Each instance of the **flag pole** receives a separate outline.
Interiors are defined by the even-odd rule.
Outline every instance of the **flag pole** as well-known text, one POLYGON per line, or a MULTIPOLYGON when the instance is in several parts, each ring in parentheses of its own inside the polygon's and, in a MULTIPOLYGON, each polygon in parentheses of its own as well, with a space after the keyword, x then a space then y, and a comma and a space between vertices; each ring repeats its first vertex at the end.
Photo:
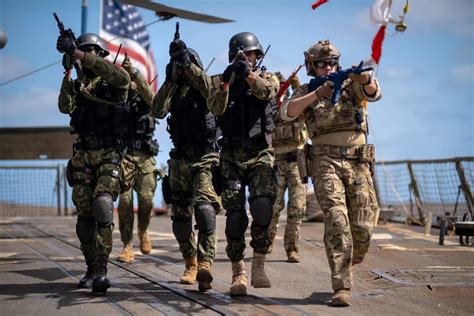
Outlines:
POLYGON ((85 34, 87 31, 87 17, 88 1, 86 0, 82 0, 82 6, 81 4, 82 9, 81 24, 81 34, 85 34))

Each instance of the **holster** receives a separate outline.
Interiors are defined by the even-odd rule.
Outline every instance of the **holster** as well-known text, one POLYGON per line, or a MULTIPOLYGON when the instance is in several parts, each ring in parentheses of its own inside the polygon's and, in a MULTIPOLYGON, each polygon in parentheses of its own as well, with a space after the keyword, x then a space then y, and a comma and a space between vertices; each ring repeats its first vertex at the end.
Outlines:
POLYGON ((310 154, 312 146, 311 144, 306 143, 302 149, 298 149, 297 152, 297 160, 298 168, 301 180, 304 184, 308 182, 308 178, 312 175, 312 171, 310 158, 310 154))
POLYGON ((172 193, 170 184, 169 177, 168 175, 165 175, 162 180, 162 190, 163 198, 166 204, 171 204, 172 200, 172 193))

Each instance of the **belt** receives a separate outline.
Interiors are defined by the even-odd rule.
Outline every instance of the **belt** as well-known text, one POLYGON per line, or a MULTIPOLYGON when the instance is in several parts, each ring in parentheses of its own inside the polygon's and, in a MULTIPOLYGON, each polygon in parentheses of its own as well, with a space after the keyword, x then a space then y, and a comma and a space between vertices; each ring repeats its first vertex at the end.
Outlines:
POLYGON ((275 160, 278 161, 282 161, 293 162, 297 161, 297 150, 292 151, 287 153, 277 154, 275 156, 275 160))
POLYGON ((89 137, 79 137, 77 142, 73 145, 76 150, 81 149, 85 150, 90 149, 111 148, 109 147, 115 148, 119 148, 123 146, 123 142, 120 139, 112 137, 104 137, 106 138, 91 136, 87 136, 89 137))
POLYGON ((358 159, 359 161, 363 161, 372 162, 375 160, 375 153, 374 146, 371 144, 363 145, 359 146, 345 147, 326 145, 316 144, 318 145, 313 145, 312 151, 314 155, 326 155, 335 158, 358 159))
POLYGON ((176 159, 187 159, 198 158, 212 152, 216 152, 215 146, 211 145, 206 145, 204 146, 183 147, 172 149, 169 154, 171 158, 176 159))
POLYGON ((261 149, 266 148, 268 147, 268 143, 266 142, 265 138, 261 137, 256 137, 258 138, 240 139, 233 139, 223 138, 219 141, 219 145, 223 148, 249 149, 251 148, 254 149, 261 149))

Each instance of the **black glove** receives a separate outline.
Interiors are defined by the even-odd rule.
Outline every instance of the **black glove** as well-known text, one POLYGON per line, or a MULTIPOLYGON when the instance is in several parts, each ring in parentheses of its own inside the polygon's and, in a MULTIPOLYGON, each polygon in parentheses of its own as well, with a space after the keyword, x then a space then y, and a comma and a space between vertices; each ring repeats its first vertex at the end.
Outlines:
POLYGON ((180 55, 183 55, 187 47, 184 41, 180 40, 175 40, 170 43, 169 52, 171 58, 173 58, 180 55))
POLYGON ((250 70, 248 62, 246 60, 238 59, 233 65, 234 70, 237 76, 238 76, 241 78, 246 78, 250 74, 250 70))
POLYGON ((70 70, 74 67, 76 62, 76 58, 67 54, 63 54, 62 64, 65 70, 70 70))
POLYGON ((229 83, 231 77, 233 72, 234 72, 234 68, 232 64, 228 66, 223 73, 222 78, 223 82, 228 83, 229 83))
POLYGON ((74 52, 76 48, 76 46, 73 39, 70 37, 60 35, 57 40, 57 44, 56 46, 57 50, 61 53, 68 53, 66 54, 72 55, 74 52))
POLYGON ((173 65, 173 61, 171 61, 167 64, 165 72, 165 81, 168 82, 172 82, 172 75, 173 65))
POLYGON ((175 57, 176 62, 180 63, 182 65, 187 68, 188 67, 191 65, 191 54, 187 49, 182 52, 175 57))

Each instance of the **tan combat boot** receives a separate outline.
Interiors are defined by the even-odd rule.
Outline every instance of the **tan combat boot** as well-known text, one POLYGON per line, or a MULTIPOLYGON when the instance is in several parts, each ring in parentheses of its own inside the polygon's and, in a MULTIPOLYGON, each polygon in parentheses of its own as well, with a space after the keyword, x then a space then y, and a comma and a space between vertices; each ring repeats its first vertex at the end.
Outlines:
POLYGON ((196 257, 192 257, 190 258, 184 258, 185 262, 185 270, 183 274, 180 279, 180 283, 183 284, 194 284, 196 280, 197 268, 197 262, 196 257))
POLYGON ((213 278, 211 274, 211 262, 205 261, 198 261, 198 269, 197 273, 196 278, 199 284, 198 289, 199 287, 199 291, 203 292, 212 288, 211 283, 213 280, 213 278))
POLYGON ((247 276, 245 270, 245 265, 243 260, 238 261, 232 262, 232 269, 233 273, 232 278, 232 283, 230 289, 230 295, 233 296, 243 296, 247 295, 247 276))
POLYGON ((335 291, 330 304, 331 306, 342 307, 350 306, 351 304, 351 297, 350 290, 348 289, 341 289, 343 290, 339 290, 335 291))
POLYGON ((251 285, 256 288, 270 288, 271 284, 269 279, 266 274, 264 268, 265 258, 265 254, 262 254, 254 252, 252 263, 251 274, 251 285))
POLYGON ((132 244, 127 244, 126 246, 125 244, 120 254, 117 258, 117 260, 121 262, 128 263, 132 262, 134 259, 134 252, 132 244))
POLYGON ((301 261, 301 260, 299 256, 297 251, 295 250, 290 250, 292 251, 287 251, 287 255, 288 259, 287 262, 293 263, 297 263, 301 261))
POLYGON ((143 254, 147 255, 151 253, 151 249, 152 247, 150 238, 147 230, 143 231, 143 232, 139 230, 138 232, 138 236, 140 241, 140 249, 142 253, 143 254))

